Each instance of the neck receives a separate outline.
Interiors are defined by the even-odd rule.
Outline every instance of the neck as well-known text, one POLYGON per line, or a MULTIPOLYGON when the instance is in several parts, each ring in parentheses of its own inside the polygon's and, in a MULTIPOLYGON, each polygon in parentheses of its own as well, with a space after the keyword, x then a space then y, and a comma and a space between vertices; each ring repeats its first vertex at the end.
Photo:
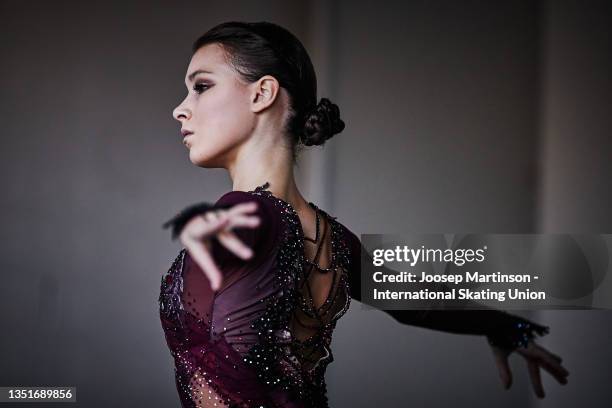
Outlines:
POLYGON ((268 182, 270 187, 266 188, 275 196, 291 204, 298 212, 308 204, 299 191, 295 182, 291 153, 287 148, 277 145, 273 147, 269 145, 258 148, 253 147, 240 151, 232 162, 227 167, 233 186, 233 191, 250 191, 268 182))

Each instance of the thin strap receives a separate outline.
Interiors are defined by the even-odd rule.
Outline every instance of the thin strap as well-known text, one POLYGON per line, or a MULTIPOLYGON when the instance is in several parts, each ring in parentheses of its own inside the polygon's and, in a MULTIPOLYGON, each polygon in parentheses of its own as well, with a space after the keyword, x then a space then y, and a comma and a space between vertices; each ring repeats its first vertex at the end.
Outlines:
MULTIPOLYGON (((336 265, 335 264, 333 255, 331 260, 330 265, 327 269, 322 267, 317 263, 318 259, 318 255, 319 251, 317 249, 317 255, 314 260, 310 260, 306 258, 305 257, 305 262, 315 267, 320 271, 326 273, 335 270, 336 265)), ((329 218, 326 217, 325 229, 327 226, 329 222, 329 218)), ((321 245, 324 243, 325 233, 324 231, 324 235, 321 241, 321 245)), ((333 237, 332 239, 332 246, 333 244, 333 237)))
POLYGON ((321 249, 325 240, 325 238, 327 231, 327 223, 324 223, 323 231, 321 239, 321 241, 318 246, 315 255, 314 259, 311 261, 307 259, 305 260, 310 264, 310 268, 305 276, 304 281, 305 282, 307 281, 314 266, 316 266, 319 258, 320 257, 321 249))
POLYGON ((314 310, 316 319, 323 325, 322 317, 324 316, 318 313, 325 305, 327 300, 334 292, 335 281, 336 277, 334 268, 334 273, 331 287, 330 292, 326 294, 324 303, 318 308, 314 303, 312 292, 308 279, 313 268, 318 261, 325 238, 327 231, 327 221, 324 225, 323 230, 321 241, 317 249, 315 257, 308 273, 305 278, 304 282, 306 285, 310 299, 310 302, 314 310))
POLYGON ((320 228, 320 217, 319 212, 315 207, 316 223, 316 228, 315 237, 314 239, 304 236, 304 239, 309 241, 315 243, 319 240, 320 228))

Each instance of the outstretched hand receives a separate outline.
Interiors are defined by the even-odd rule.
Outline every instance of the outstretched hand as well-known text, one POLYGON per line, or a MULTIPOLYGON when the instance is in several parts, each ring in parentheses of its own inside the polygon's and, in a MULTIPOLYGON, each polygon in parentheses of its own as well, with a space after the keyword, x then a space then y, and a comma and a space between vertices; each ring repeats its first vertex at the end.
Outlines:
MULTIPOLYGON (((561 384, 567 384, 567 377, 570 373, 561 365, 562 359, 531 340, 526 347, 520 347, 514 350, 525 358, 533 389, 538 398, 544 398, 545 394, 542 384, 540 373, 540 367, 547 371, 561 384)), ((502 383, 506 389, 509 389, 512 383, 512 374, 508 362, 508 357, 513 351, 491 345, 502 383)))
POLYGON ((246 227, 253 228, 259 225, 260 219, 255 215, 248 215, 257 209, 257 202, 239 203, 228 209, 221 209, 207 212, 202 215, 193 217, 185 226, 178 237, 193 259, 208 278, 214 291, 218 290, 221 286, 222 274, 211 255, 210 246, 210 238, 216 236, 219 242, 232 252, 242 259, 250 259, 253 255, 253 251, 242 242, 231 229, 238 227, 246 227))

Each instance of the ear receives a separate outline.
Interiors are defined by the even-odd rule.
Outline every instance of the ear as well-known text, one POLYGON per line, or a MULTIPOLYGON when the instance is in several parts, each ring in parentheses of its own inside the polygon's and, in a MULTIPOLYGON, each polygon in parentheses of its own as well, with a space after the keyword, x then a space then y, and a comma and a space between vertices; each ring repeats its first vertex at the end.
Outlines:
POLYGON ((259 80, 252 84, 251 105, 252 111, 256 113, 264 110, 273 104, 279 92, 280 86, 277 80, 273 76, 265 75, 260 78, 259 80))

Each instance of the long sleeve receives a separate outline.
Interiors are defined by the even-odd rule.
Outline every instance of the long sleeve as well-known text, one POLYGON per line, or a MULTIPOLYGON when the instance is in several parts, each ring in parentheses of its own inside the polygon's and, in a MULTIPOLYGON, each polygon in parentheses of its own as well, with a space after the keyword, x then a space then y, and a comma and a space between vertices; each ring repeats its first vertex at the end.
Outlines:
MULTIPOLYGON (((549 328, 535 323, 521 317, 499 310, 487 308, 483 305, 475 302, 466 302, 466 307, 470 308, 477 307, 484 310, 436 310, 440 305, 432 304, 432 308, 427 310, 382 310, 401 323, 442 331, 460 334, 485 335, 490 344, 509 349, 526 346, 528 341, 534 338, 535 334, 544 335, 548 333, 549 328)), ((361 264, 372 263, 372 257, 354 234, 350 232, 351 262, 351 270, 349 276, 349 282, 351 290, 351 297, 356 300, 361 301, 361 264)), ((446 285, 433 283, 429 284, 424 284, 418 289, 428 289, 432 291, 447 290, 446 285)), ((397 274, 398 272, 383 266, 377 269, 386 274, 397 274)))

